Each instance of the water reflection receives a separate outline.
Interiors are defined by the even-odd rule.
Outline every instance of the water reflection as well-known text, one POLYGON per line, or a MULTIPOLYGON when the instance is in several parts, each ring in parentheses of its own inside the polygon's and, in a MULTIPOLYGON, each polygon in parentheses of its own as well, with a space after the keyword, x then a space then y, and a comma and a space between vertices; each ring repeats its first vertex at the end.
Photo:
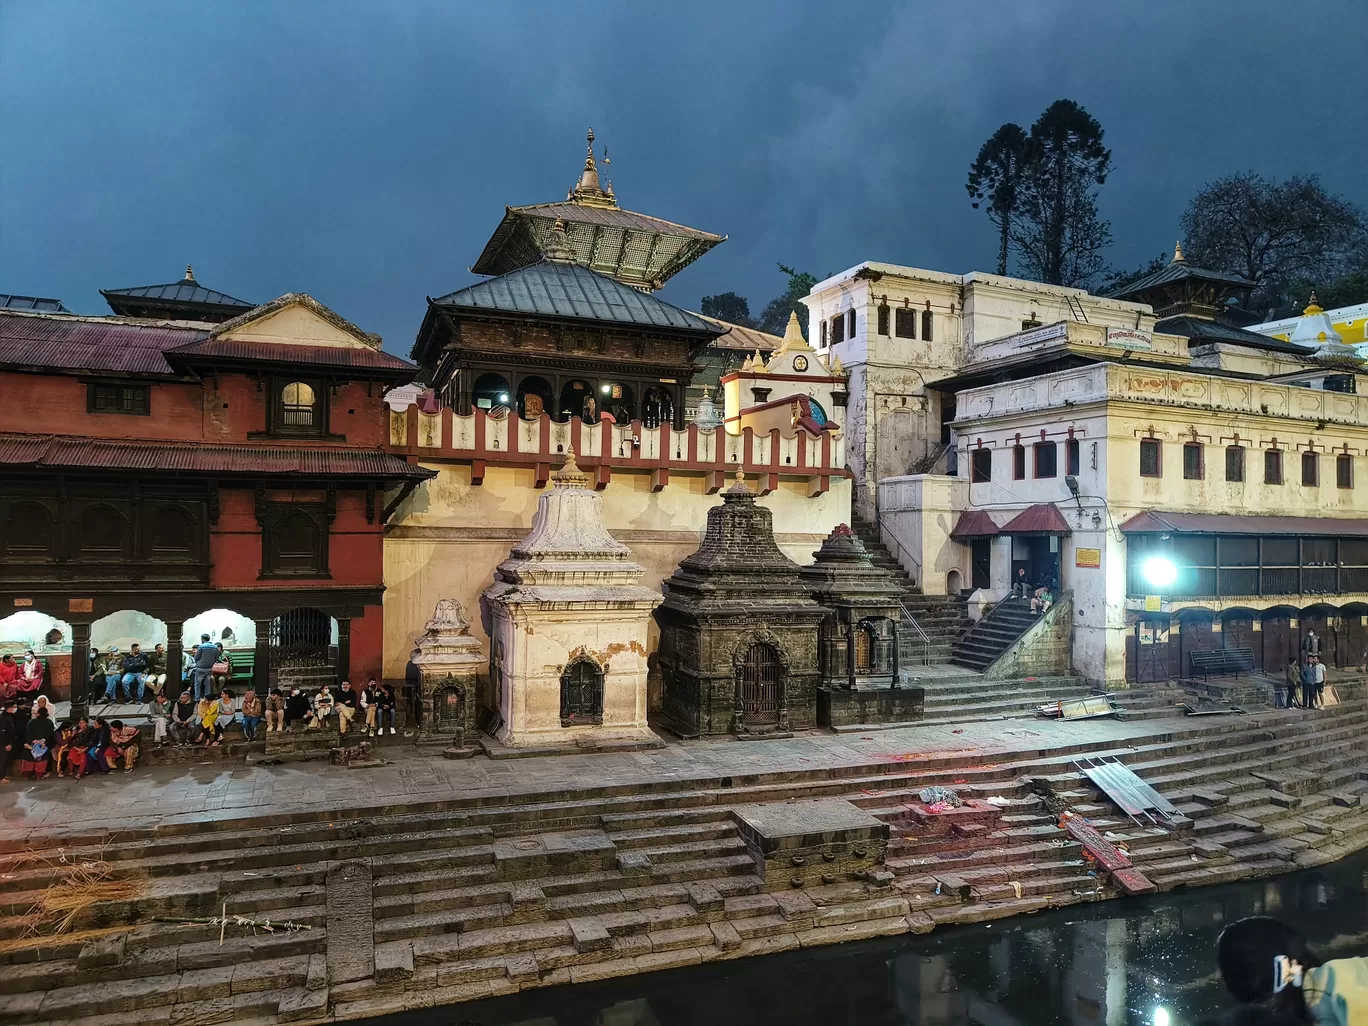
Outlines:
POLYGON ((823 948, 571 987, 548 988, 461 1006, 375 1020, 373 1026, 671 1026, 964 1026, 1045 1026, 1194 1026, 1218 1023, 1229 1006, 1213 969, 1214 939, 1224 924, 1254 913, 1277 915, 1296 925, 1328 958, 1368 952, 1368 857, 1366 853, 1322 869, 1266 881, 1067 909, 1005 922, 941 930, 930 935, 823 948))

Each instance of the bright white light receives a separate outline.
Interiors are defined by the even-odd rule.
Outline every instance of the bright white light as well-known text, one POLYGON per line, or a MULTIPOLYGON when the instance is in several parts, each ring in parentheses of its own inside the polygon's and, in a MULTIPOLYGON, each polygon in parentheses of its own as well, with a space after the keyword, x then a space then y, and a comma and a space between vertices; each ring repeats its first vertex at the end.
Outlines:
POLYGON ((1170 1026, 1171 1022, 1171 1017, 1169 1011, 1162 1006, 1158 1006, 1154 1010, 1152 1017, 1152 1026, 1170 1026))
POLYGON ((500 392, 497 397, 498 401, 502 403, 507 403, 509 400, 509 394, 505 392, 500 392))
POLYGON ((1164 557, 1155 556, 1148 559, 1143 563, 1141 569, 1142 575, 1147 582, 1157 588, 1166 588, 1173 585, 1177 577, 1177 568, 1173 561, 1164 557))
POLYGON ((600 387, 603 394, 609 394, 611 390, 611 385, 606 384, 600 387))

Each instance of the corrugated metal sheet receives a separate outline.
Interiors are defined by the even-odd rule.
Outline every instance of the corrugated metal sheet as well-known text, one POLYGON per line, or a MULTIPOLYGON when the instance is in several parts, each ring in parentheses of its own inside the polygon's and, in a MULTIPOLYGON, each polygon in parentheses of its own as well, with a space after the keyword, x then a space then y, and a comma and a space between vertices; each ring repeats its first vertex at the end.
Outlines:
POLYGON ((0 434, 0 466, 12 467, 105 469, 233 474, 242 473, 294 474, 318 477, 383 477, 395 479, 424 479, 434 475, 395 456, 381 451, 296 448, 264 446, 232 446, 136 441, 116 441, 75 436, 0 434))
POLYGON ((1179 513, 1163 511, 1148 511, 1136 515, 1120 525, 1120 531, 1129 534, 1164 533, 1316 536, 1368 536, 1368 520, 1357 518, 1304 517, 1261 515, 1179 513))
POLYGON ((1003 525, 997 530, 1001 534, 1051 534, 1066 535, 1071 533, 1071 529, 1059 509, 1052 503, 1032 505, 1003 525))
POLYGON ((951 537, 956 538, 989 537, 999 534, 1000 530, 987 512, 980 510, 968 510, 961 513, 951 533, 951 537))
POLYGON ((0 365, 48 368, 62 370, 85 370, 135 374, 173 374, 163 355, 165 350, 202 338, 208 333, 206 329, 168 327, 71 316, 39 316, 0 312, 0 365))
POLYGON ((723 333, 719 327, 681 309, 577 264, 544 261, 471 286, 435 300, 438 304, 462 309, 546 316, 647 327, 664 327, 704 332, 715 336, 723 333))
POLYGON ((765 354, 778 348, 782 343, 782 338, 759 330, 699 314, 700 319, 725 330, 726 333, 713 340, 710 344, 718 348, 749 352, 759 350, 765 354))
POLYGON ((245 310, 253 308, 256 304, 241 300, 221 292, 204 287, 192 279, 184 279, 173 283, 118 289, 101 290, 101 295, 132 298, 141 298, 178 303, 241 307, 245 310))
POLYGON ((1158 321, 1153 329, 1158 332, 1186 337, 1191 342, 1222 342, 1260 349, 1304 356, 1309 355, 1310 350, 1302 346, 1207 319, 1184 315, 1178 315, 1158 321))
POLYGON ((315 345, 278 344, 218 339, 206 339, 178 347, 170 351, 169 355, 173 360, 179 357, 217 358, 229 361, 260 361, 351 368, 378 369, 416 373, 416 365, 382 351, 368 348, 315 345))
POLYGON ((7 294, 0 294, 0 309, 23 310, 54 313, 69 312, 59 299, 7 294))

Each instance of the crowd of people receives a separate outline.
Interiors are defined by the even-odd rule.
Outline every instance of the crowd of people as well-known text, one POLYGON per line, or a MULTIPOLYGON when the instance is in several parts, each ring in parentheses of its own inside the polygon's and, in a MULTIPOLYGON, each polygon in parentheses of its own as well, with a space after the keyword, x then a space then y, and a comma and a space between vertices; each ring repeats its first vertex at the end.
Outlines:
POLYGON ((1322 661, 1320 639, 1313 630, 1308 630, 1302 639, 1299 656, 1290 656, 1282 686, 1275 689, 1275 705, 1280 708, 1301 708, 1310 709, 1323 707, 1325 700, 1326 676, 1326 664, 1322 661))
POLYGON ((122 720, 83 716, 57 724, 53 715, 53 705, 42 695, 30 705, 10 696, 0 706, 0 783, 8 782, 11 769, 17 766, 19 776, 42 780, 54 771, 58 777, 70 776, 79 779, 90 772, 108 773, 117 768, 122 759, 124 772, 131 772, 140 754, 141 733, 137 726, 123 724, 122 720))
POLYGON ((34 696, 40 692, 45 679, 45 665, 32 649, 26 649, 21 661, 16 660, 12 654, 6 653, 0 657, 0 701, 25 695, 34 696))
MULTIPOLYGON (((138 643, 131 643, 128 653, 122 653, 116 644, 104 652, 92 647, 89 657, 89 678, 93 692, 102 688, 105 702, 117 702, 121 690, 124 702, 147 703, 150 696, 163 695, 170 672, 165 644, 156 643, 150 653, 144 652, 138 643)), ((191 690, 197 700, 217 694, 231 681, 233 673, 232 657, 221 642, 211 642, 210 635, 202 633, 199 644, 183 651, 180 669, 181 684, 191 690)))

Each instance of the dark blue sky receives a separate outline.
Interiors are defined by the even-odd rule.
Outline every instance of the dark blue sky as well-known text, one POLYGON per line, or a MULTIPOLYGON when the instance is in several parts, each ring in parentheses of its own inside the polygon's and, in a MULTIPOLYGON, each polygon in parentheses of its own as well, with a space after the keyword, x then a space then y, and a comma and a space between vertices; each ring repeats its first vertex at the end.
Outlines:
POLYGON ((61 297, 76 312, 105 312, 97 289, 173 281, 191 261, 202 283, 259 303, 288 291, 306 291, 406 354, 423 313, 425 297, 458 288, 506 205, 559 200, 579 170, 587 125, 612 152, 610 175, 623 206, 730 235, 728 241, 672 281, 662 296, 695 310, 701 295, 735 288, 758 309, 783 287, 778 260, 822 275, 870 258, 958 272, 993 268, 996 241, 984 215, 970 208, 962 183, 981 142, 1005 120, 1027 124, 1061 95, 1084 104, 1104 125, 1116 168, 1099 201, 1115 232, 1111 261, 1129 267, 1171 247, 1186 199, 1206 180, 1249 167, 1271 176, 1318 171, 1330 188, 1366 204, 1368 68, 1361 59, 1368 5, 1308 0, 1203 0, 817 3, 810 0, 696 0, 688 4, 257 0, 214 3, 0 0, 0 291, 61 297))

